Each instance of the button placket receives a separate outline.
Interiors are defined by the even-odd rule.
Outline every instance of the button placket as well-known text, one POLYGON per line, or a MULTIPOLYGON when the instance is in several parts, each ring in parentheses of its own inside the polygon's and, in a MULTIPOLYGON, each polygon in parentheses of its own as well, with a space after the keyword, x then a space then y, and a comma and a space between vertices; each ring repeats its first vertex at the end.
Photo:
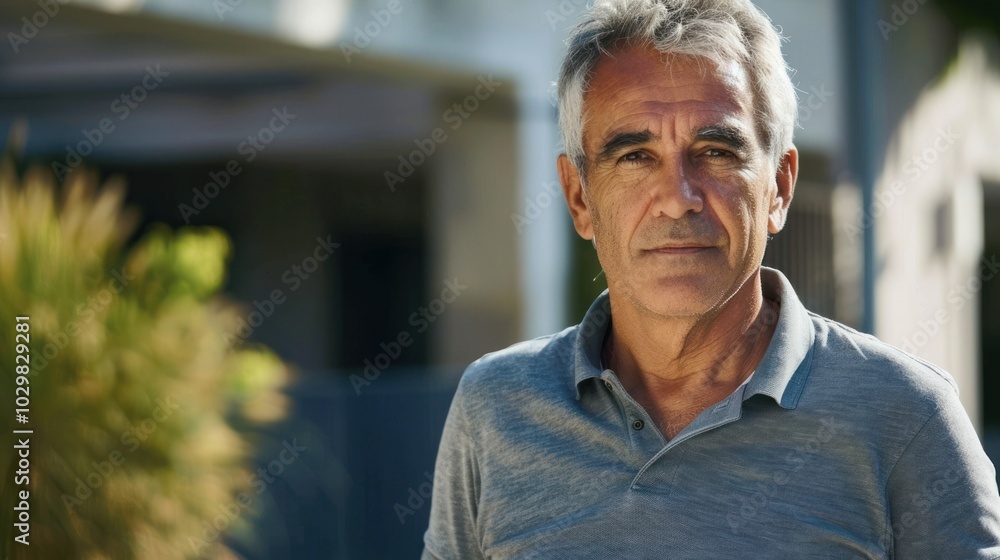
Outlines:
MULTIPOLYGON (((633 447, 654 453, 662 448, 667 442, 663 435, 657 430, 645 430, 646 425, 650 425, 651 419, 648 414, 629 394, 610 379, 604 378, 603 382, 605 386, 623 408, 623 419, 628 427, 628 435, 633 447)), ((604 375, 613 375, 613 371, 607 369, 604 375)))

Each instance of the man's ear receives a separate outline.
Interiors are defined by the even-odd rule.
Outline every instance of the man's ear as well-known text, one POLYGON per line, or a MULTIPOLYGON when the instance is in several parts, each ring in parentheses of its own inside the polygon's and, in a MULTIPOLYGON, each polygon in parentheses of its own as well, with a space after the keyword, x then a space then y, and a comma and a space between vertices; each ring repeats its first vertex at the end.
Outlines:
POLYGON ((559 155, 557 162, 557 167, 563 192, 577 233, 584 239, 589 240, 593 239, 593 229, 592 218, 586 194, 584 193, 580 173, 565 153, 559 155))
POLYGON ((789 151, 785 153, 781 163, 776 172, 776 192, 771 201, 769 212, 768 231, 772 234, 777 234, 784 226, 790 204, 793 197, 798 171, 798 150, 793 146, 789 151))

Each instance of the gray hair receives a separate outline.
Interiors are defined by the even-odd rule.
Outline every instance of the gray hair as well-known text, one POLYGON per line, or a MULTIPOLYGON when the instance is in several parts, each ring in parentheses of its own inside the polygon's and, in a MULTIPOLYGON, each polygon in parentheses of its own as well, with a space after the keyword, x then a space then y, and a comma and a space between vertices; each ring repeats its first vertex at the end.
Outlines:
POLYGON ((598 0, 583 21, 574 27, 568 40, 568 51, 561 68, 557 89, 560 127, 566 153, 582 173, 586 162, 583 146, 584 107, 583 100, 594 67, 600 58, 619 46, 650 43, 661 53, 703 57, 719 65, 734 61, 742 65, 747 73, 752 92, 757 131, 776 167, 780 165, 783 156, 791 147, 798 109, 795 89, 781 51, 781 35, 772 25, 768 17, 748 0, 598 0))

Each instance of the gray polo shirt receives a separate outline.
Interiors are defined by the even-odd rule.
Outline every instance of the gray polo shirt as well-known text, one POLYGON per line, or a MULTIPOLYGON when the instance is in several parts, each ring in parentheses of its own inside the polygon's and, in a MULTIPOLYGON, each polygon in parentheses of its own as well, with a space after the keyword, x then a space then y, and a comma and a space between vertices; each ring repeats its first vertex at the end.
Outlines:
POLYGON ((804 308, 785 277, 775 269, 761 269, 764 297, 781 303, 778 322, 767 352, 750 380, 724 400, 708 408, 669 442, 659 433, 650 417, 623 389, 615 373, 600 366, 601 343, 611 320, 607 291, 596 300, 579 326, 486 355, 468 367, 461 380, 446 422, 436 464, 430 524, 425 536, 424 560, 522 559, 895 558, 987 559, 1000 557, 1000 504, 994 471, 958 398, 954 379, 937 367, 804 308))

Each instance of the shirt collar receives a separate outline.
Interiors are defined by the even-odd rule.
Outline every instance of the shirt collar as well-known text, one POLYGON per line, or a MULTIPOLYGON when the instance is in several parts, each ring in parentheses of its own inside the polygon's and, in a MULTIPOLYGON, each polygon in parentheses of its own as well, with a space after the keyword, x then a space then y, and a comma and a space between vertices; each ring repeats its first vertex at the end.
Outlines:
MULTIPOLYGON (((778 270, 762 266, 760 275, 763 297, 780 303, 777 326, 764 356, 747 385, 743 400, 757 394, 767 395, 784 408, 795 408, 805 382, 811 362, 815 334, 809 313, 801 303, 786 277, 778 270)), ((594 302, 577 328, 574 352, 576 394, 578 401, 581 395, 581 383, 590 378, 599 378, 602 372, 600 356, 604 338, 611 321, 609 292, 605 290, 594 302)))

